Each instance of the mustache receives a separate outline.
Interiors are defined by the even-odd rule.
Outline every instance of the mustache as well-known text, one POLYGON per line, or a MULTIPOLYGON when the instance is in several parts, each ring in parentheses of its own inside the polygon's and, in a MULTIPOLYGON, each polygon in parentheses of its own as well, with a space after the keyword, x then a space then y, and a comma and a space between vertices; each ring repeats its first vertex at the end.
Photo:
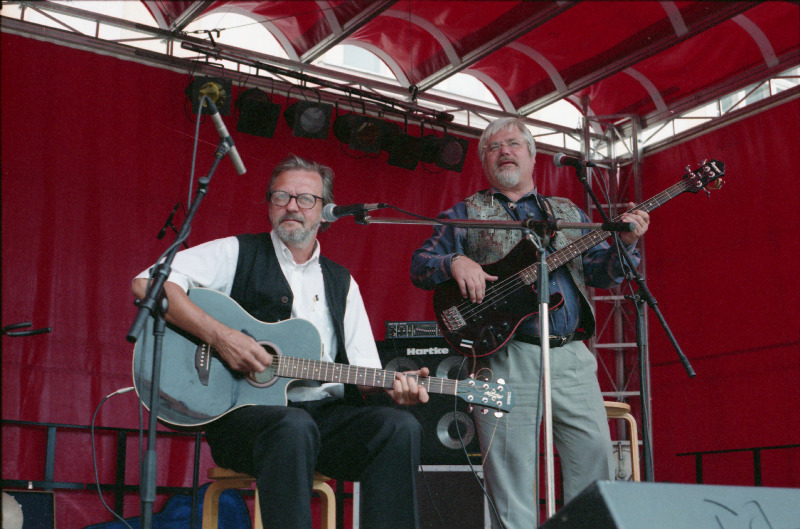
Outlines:
POLYGON ((503 164, 507 162, 513 163, 514 165, 518 165, 516 160, 510 157, 501 157, 496 163, 496 167, 500 167, 503 164))
POLYGON ((287 220, 293 220, 299 222, 304 226, 305 226, 305 220, 303 216, 299 214, 287 213, 287 214, 283 216, 279 219, 279 223, 281 223, 287 220))

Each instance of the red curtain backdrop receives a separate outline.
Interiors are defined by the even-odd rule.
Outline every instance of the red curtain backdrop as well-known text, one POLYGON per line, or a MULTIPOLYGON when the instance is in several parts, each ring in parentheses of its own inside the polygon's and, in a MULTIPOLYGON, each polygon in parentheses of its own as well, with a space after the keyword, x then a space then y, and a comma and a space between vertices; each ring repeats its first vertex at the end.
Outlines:
MULTIPOLYGON (((646 238, 648 282, 678 341, 698 375, 689 379, 655 317, 649 319, 656 479, 681 482, 694 471, 694 459, 674 455, 683 452, 795 444, 800 441, 800 384, 800 291, 797 286, 796 261, 800 255, 797 221, 800 204, 800 174, 795 155, 800 137, 800 101, 796 100, 644 159, 642 184, 647 198, 678 181, 685 165, 716 158, 726 163, 726 184, 708 198, 703 191, 678 197, 654 213, 652 228, 646 238)), ((708 458, 704 473, 708 483, 752 484, 752 453, 742 453, 708 458)), ((764 485, 800 487, 800 458, 796 449, 764 453, 764 485)))
MULTIPOLYGON (((136 311, 129 290, 131 278, 158 258, 171 238, 155 239, 175 202, 187 202, 195 123, 183 93, 191 76, 3 33, 2 38, 2 325, 32 320, 34 327, 52 326, 52 334, 2 339, 3 419, 87 425, 103 397, 131 384, 132 347, 124 339, 136 311)), ((798 173, 790 157, 798 138, 797 101, 645 159, 644 193, 651 196, 677 181, 685 164, 711 156, 727 162, 729 184, 707 201, 705 195, 680 197, 656 212, 646 243, 649 283, 676 336, 699 374, 694 380, 687 379, 655 319, 650 320, 656 479, 694 482, 693 460, 677 457, 677 452, 781 444, 798 441, 798 297, 790 271, 799 246, 792 225, 798 205, 798 173)), ((430 217, 485 185, 473 139, 463 172, 405 170, 387 165, 385 153, 374 158, 348 150, 332 136, 327 140, 295 138, 282 117, 272 140, 233 132, 248 173, 240 177, 225 159, 214 176, 189 238, 191 246, 222 235, 269 230, 264 194, 271 167, 291 152, 334 167, 336 203, 383 202, 430 217)), ((433 320, 429 293, 415 289, 407 276, 411 253, 432 230, 426 226, 360 225, 343 218, 320 237, 324 254, 350 268, 362 289, 376 339, 383 339, 385 321, 433 320)), ((44 434, 33 428, 3 427, 3 479, 43 480, 44 474, 44 434)), ((55 481, 93 482, 94 477, 87 433, 58 434, 55 481)), ((79 527, 109 519, 94 493, 71 491, 57 493, 58 526, 79 527)), ((159 443, 159 485, 191 486, 191 445, 166 439, 159 443)), ((537 169, 543 193, 567 195, 582 204, 580 189, 567 169, 555 169, 547 156, 539 156, 537 169)), ((109 399, 98 414, 98 425, 135 428, 139 424, 135 393, 109 399)), ((218 140, 211 122, 201 124, 196 177, 205 175, 218 140)), ((103 434, 98 440, 100 480, 112 482, 116 453, 114 436, 103 434)), ((777 470, 769 485, 799 486, 797 452, 772 464, 777 470)), ((709 473, 707 482, 749 484, 745 472, 724 463, 709 473)), ((129 441, 127 484, 139 483, 136 439, 129 441)), ((125 516, 138 515, 138 495, 128 494, 125 516)), ((201 470, 212 464, 204 446, 201 470)), ((234 115, 224 118, 230 130, 235 131, 234 115)), ((373 216, 396 216, 391 210, 373 216)))

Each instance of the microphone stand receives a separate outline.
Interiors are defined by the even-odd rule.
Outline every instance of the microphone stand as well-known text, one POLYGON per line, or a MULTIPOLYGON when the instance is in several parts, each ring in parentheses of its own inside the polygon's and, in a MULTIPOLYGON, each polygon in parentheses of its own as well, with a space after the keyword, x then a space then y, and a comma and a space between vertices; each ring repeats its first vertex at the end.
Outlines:
MULTIPOLYGON (((551 234, 554 230, 546 229, 534 234, 529 232, 528 237, 536 245, 537 257, 537 290, 539 294, 539 326, 542 379, 542 386, 541 393, 543 401, 543 410, 545 469, 545 509, 547 520, 555 514, 555 495, 554 448, 552 428, 552 394, 551 363, 549 338, 549 272, 546 262, 546 249, 550 243, 551 234)), ((538 446, 535 453, 539 453, 538 446)), ((535 444, 539 442, 537 437, 535 444)))
MULTIPOLYGON (((645 347, 643 333, 645 318, 645 310, 644 303, 648 304, 654 312, 665 331, 689 377, 694 378, 696 374, 677 342, 646 283, 644 278, 638 270, 630 254, 615 234, 614 239, 615 244, 626 262, 630 271, 627 275, 627 279, 635 281, 638 287, 637 291, 632 295, 624 297, 633 300, 636 311, 636 339, 639 361, 640 391, 642 422, 642 437, 645 481, 654 481, 654 476, 650 419, 650 406, 649 369, 647 362, 648 355, 645 347)), ((577 176, 604 221, 611 222, 608 214, 604 211, 587 178, 585 163, 576 165, 577 176)), ((639 448, 631 446, 631 450, 639 448)))
MULTIPOLYGON (((134 343, 139 338, 148 322, 148 317, 152 318, 153 352, 149 397, 149 417, 147 445, 141 480, 141 528, 148 529, 152 528, 153 507, 156 496, 157 459, 156 448, 156 435, 159 406, 159 395, 163 338, 166 326, 165 316, 168 306, 164 284, 171 271, 171 264, 182 242, 186 240, 191 230, 191 223, 203 199, 207 193, 210 180, 218 165, 231 148, 226 139, 220 139, 208 175, 198 179, 198 190, 175 240, 162 261, 156 265, 152 280, 143 299, 138 304, 138 312, 126 337, 129 342, 134 343)), ((138 386, 144 388, 147 384, 138 386)))
MULTIPOLYGON (((546 259, 546 249, 549 245, 551 234, 564 229, 599 230, 613 229, 613 223, 602 224, 598 223, 568 222, 555 219, 538 221, 530 219, 515 221, 457 219, 438 220, 415 219, 371 218, 365 210, 356 215, 356 222, 360 224, 380 223, 387 224, 444 225, 467 228, 502 229, 521 229, 527 231, 527 236, 537 248, 537 289, 539 296, 539 320, 542 375, 542 397, 544 405, 543 424, 545 443, 545 487, 546 515, 549 520, 555 513, 554 459, 552 425, 552 403, 550 365, 549 326, 549 271, 546 259)), ((623 229, 622 225, 618 223, 617 229, 623 229)))

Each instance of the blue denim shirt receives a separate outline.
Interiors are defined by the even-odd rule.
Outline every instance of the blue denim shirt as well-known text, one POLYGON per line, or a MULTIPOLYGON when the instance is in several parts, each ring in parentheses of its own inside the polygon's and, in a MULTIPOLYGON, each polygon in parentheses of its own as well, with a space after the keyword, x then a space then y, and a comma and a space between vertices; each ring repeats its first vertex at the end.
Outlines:
MULTIPOLYGON (((440 283, 451 278, 451 261, 454 254, 467 254, 464 246, 467 228, 447 226, 435 226, 433 235, 412 255, 411 280, 415 286, 425 289, 433 289, 440 283)), ((564 298, 563 306, 556 311, 550 310, 550 335, 566 335, 576 331, 580 318, 580 293, 567 268, 563 266, 550 273, 549 284, 551 294, 561 293, 564 298)), ((615 251, 606 241, 582 254, 584 279, 588 287, 609 288, 621 283, 624 277, 623 262, 615 251)), ((546 220, 546 215, 540 206, 535 192, 529 193, 513 204, 502 192, 494 191, 495 200, 500 200, 512 219, 521 221, 525 219, 546 220)), ((466 204, 462 201, 439 215, 439 219, 467 219, 466 204)), ((520 325, 518 332, 538 337, 538 316, 532 316, 520 325)), ((641 255, 636 250, 632 255, 638 264, 641 255)), ((582 222, 590 222, 585 213, 581 211, 582 222)), ((627 248, 630 252, 636 245, 627 248)), ((537 308, 531 307, 532 313, 537 308)))

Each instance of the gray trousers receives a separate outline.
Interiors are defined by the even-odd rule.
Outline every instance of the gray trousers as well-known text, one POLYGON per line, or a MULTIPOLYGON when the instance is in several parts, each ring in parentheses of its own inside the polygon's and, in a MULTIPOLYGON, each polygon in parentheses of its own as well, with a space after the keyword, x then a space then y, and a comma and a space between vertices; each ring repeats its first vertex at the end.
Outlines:
MULTIPOLYGON (((497 419, 493 413, 481 414, 478 407, 474 414, 484 460, 484 473, 488 492, 506 529, 532 529, 538 526, 539 504, 535 471, 537 424, 542 420, 537 414, 537 406, 540 396, 540 375, 541 347, 512 340, 506 347, 487 357, 476 360, 476 375, 487 374, 491 380, 506 379, 515 395, 514 408, 508 413, 497 419)), ((563 347, 551 349, 551 369, 553 437, 560 461, 565 504, 595 480, 613 480, 614 467, 608 422, 597 378, 597 363, 594 356, 582 342, 571 342, 563 347)), ((494 529, 499 527, 492 515, 494 529)))

